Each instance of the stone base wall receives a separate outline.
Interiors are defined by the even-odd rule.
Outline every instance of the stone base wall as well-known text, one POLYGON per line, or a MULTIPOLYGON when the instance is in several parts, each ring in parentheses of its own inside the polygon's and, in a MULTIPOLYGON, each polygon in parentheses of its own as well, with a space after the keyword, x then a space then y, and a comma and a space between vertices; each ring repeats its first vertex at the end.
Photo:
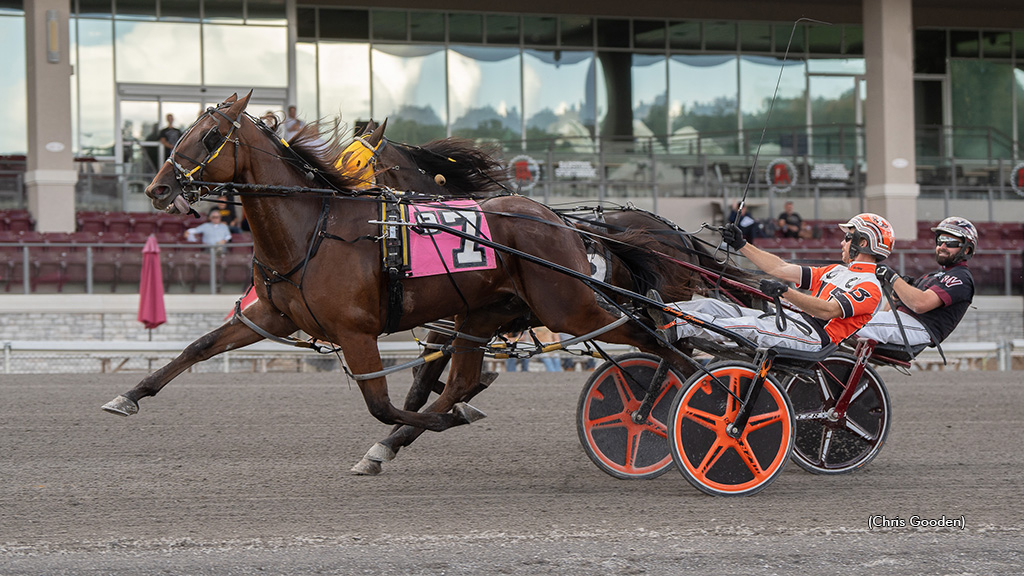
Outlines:
MULTIPOLYGON (((0 342, 7 340, 132 341, 191 341, 222 325, 226 316, 232 312, 236 296, 220 296, 170 295, 165 298, 168 321, 150 333, 136 320, 138 295, 118 295, 96 296, 29 295, 0 297, 0 342)), ((1024 299, 1017 297, 978 297, 964 319, 946 342, 1000 342, 1024 338, 1024 299)), ((391 338, 402 338, 401 333, 391 338)))

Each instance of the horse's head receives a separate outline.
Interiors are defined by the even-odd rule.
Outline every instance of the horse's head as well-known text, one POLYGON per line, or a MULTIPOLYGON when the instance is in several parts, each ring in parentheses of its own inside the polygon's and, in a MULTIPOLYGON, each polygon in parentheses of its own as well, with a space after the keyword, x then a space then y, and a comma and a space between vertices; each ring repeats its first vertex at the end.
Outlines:
POLYGON ((239 172, 239 132, 242 128, 246 108, 252 94, 251 90, 246 96, 240 99, 233 95, 217 106, 208 108, 184 133, 175 144, 168 157, 146 190, 155 208, 170 213, 188 213, 191 209, 191 204, 199 200, 202 186, 196 182, 233 182, 239 172))

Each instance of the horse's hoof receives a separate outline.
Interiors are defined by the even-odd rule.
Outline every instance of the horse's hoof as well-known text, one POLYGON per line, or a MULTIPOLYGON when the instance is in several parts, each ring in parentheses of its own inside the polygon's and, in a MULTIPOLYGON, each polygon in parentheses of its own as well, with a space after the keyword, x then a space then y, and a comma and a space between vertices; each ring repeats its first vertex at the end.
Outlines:
POLYGON ((354 475, 359 475, 374 476, 380 474, 382 470, 381 462, 369 459, 364 457, 355 465, 350 469, 350 473, 354 475))
POLYGON ((455 404, 453 407, 453 412, 457 415, 467 424, 477 421, 486 417, 486 414, 467 403, 461 402, 455 404))
POLYGON ((139 407, 135 401, 129 399, 123 395, 119 395, 113 400, 102 406, 102 410, 112 414, 126 417, 138 413, 139 407))
POLYGON ((392 460, 396 457, 396 453, 388 447, 380 443, 375 443, 364 456, 364 459, 367 459, 379 462, 387 462, 392 460))

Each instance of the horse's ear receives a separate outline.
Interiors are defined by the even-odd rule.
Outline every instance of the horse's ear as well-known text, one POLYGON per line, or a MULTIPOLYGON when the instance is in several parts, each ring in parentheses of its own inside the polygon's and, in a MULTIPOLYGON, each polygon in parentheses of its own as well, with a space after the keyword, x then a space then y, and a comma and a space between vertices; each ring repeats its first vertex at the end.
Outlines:
POLYGON ((237 93, 233 93, 232 95, 225 99, 224 104, 228 104, 233 103, 237 100, 237 93))
POLYGON ((367 123, 364 128, 364 130, 358 135, 361 137, 365 136, 373 132, 377 128, 377 124, 371 119, 367 123))
POLYGON ((382 141, 386 127, 387 119, 380 125, 380 126, 376 128, 370 136, 366 138, 367 143, 375 147, 382 141))
POLYGON ((250 92, 244 96, 244 97, 233 102, 230 108, 231 113, 236 115, 239 114, 245 110, 252 95, 252 89, 250 92))

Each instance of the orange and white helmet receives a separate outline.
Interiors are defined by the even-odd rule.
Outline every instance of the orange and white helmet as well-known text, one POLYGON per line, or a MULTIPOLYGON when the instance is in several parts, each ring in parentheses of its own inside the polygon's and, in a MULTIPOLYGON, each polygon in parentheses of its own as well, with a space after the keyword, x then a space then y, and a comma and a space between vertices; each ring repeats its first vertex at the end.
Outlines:
POLYGON ((865 253, 873 255, 879 261, 883 260, 890 255, 894 247, 894 232, 888 221, 881 216, 871 213, 862 213, 852 218, 845 224, 838 225, 853 236, 849 249, 850 257, 854 258, 858 253, 865 253), (862 237, 867 240, 867 246, 861 247, 859 241, 862 237))

